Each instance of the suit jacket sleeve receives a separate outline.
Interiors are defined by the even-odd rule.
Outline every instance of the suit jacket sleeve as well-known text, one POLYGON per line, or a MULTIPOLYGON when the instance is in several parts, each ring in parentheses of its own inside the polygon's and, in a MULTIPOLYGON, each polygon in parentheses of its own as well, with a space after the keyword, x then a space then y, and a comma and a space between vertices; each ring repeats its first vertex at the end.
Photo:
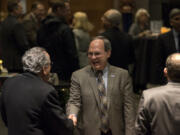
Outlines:
POLYGON ((80 87, 80 85, 78 81, 77 75, 74 74, 76 73, 73 73, 71 81, 70 96, 67 106, 67 110, 66 110, 68 115, 71 114, 75 114, 77 116, 80 109, 81 103, 80 87))
POLYGON ((126 135, 132 135, 134 131, 134 127, 135 115, 135 106, 134 102, 135 100, 135 96, 133 92, 133 90, 131 78, 129 75, 129 74, 125 76, 128 78, 124 79, 127 81, 125 81, 124 90, 124 108, 125 124, 125 131, 126 135))
POLYGON ((150 118, 148 116, 148 111, 145 106, 145 101, 144 96, 143 94, 140 100, 138 112, 135 123, 135 135, 149 135, 151 134, 150 127, 150 118))
POLYGON ((63 110, 60 106, 58 99, 58 96, 56 91, 51 91, 53 92, 50 92, 46 99, 42 108, 42 113, 43 125, 44 123, 46 128, 45 130, 50 133, 53 134, 60 135, 64 134, 65 135, 72 135, 73 129, 73 125, 72 120, 67 119, 65 114, 64 114, 63 110))

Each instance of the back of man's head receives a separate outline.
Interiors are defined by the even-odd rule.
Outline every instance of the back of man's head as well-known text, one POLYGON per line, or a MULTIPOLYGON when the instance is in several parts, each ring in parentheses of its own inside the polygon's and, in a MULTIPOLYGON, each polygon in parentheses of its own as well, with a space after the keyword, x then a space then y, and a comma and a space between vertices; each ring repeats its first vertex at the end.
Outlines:
POLYGON ((58 8, 62 9, 66 7, 65 4, 65 2, 61 0, 54 0, 52 1, 51 2, 52 12, 56 13, 58 9, 58 8))
POLYGON ((8 12, 11 13, 16 9, 18 8, 18 3, 20 3, 16 0, 14 1, 10 0, 12 1, 8 1, 7 8, 8 12))
POLYGON ((122 16, 120 12, 118 10, 114 9, 111 9, 105 12, 103 17, 106 19, 107 19, 107 20, 112 26, 116 26, 119 27, 119 24, 120 26, 122 20, 122 16))
POLYGON ((26 51, 22 58, 22 62, 24 71, 29 72, 31 72, 37 74, 41 73, 41 72, 43 68, 44 67, 49 65, 50 64, 50 60, 48 58, 46 54, 46 50, 44 48, 38 47, 34 47, 26 51))
POLYGON ((169 55, 166 61, 166 63, 167 75, 170 81, 179 82, 180 82, 180 53, 173 53, 175 54, 171 54, 170 57, 169 55))

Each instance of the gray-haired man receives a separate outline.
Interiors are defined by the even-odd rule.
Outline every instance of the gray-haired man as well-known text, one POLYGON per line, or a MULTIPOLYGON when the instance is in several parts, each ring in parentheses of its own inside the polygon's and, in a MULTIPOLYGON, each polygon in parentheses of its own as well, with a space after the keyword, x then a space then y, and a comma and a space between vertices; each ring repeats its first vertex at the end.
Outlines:
POLYGON ((25 72, 9 79, 5 82, 2 89, 1 108, 2 117, 5 123, 8 128, 9 135, 71 135, 73 127, 72 121, 67 119, 64 114, 62 109, 59 104, 58 100, 58 96, 56 90, 46 82, 48 78, 51 67, 50 63, 51 63, 49 55, 43 48, 35 47, 25 52, 22 58, 23 68, 25 72))

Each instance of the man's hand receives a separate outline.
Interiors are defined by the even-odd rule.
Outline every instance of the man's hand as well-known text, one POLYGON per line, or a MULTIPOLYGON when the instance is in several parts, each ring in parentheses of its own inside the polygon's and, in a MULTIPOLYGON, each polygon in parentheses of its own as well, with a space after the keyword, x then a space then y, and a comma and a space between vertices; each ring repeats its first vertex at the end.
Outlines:
POLYGON ((73 121, 73 125, 76 126, 77 124, 77 116, 76 118, 75 114, 71 114, 67 117, 73 121))

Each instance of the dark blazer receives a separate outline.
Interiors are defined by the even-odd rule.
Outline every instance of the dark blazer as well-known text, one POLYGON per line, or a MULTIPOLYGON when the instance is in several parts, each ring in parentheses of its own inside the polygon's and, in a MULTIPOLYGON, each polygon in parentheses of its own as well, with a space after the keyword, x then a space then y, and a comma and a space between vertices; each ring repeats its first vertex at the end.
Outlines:
POLYGON ((1 27, 0 36, 0 41, 2 52, 3 65, 10 71, 17 71, 21 70, 22 71, 21 57, 24 53, 29 47, 29 46, 24 29, 22 24, 19 23, 16 17, 9 15, 2 23, 1 27))
POLYGON ((115 66, 122 67, 120 68, 128 69, 128 65, 133 63, 134 57, 134 51, 132 43, 132 38, 125 33, 119 30, 118 28, 114 27, 115 28, 110 28, 105 31, 106 32, 99 34, 107 38, 111 43, 112 50, 111 55, 111 57, 109 59, 109 63, 115 66))
POLYGON ((73 33, 71 29, 66 23, 63 18, 57 17, 55 17, 50 15, 46 17, 42 24, 38 33, 37 39, 38 43, 40 46, 45 48, 50 55, 51 59, 53 63, 52 68, 52 72, 56 72, 61 80, 70 80, 70 79, 72 72, 73 72, 79 68, 78 58, 77 49, 76 51, 75 41, 73 33))
MULTIPOLYGON (((78 116, 78 123, 77 127, 79 130, 81 135, 101 135, 100 128, 100 100, 98 92, 96 77, 92 70, 91 66, 87 66, 73 73, 70 91, 70 97, 67 106, 67 111, 68 115, 70 114, 74 114, 78 116)), ((134 116, 135 112, 134 107, 134 96, 132 88, 132 84, 131 79, 127 71, 121 68, 116 67, 109 65, 108 68, 107 96, 108 102, 109 127, 112 131, 112 135, 132 135, 133 131, 134 123, 134 116)))
POLYGON ((158 42, 156 46, 154 58, 155 57, 154 61, 155 63, 155 73, 153 73, 157 75, 155 82, 157 82, 157 84, 162 84, 166 83, 166 80, 164 76, 163 70, 165 66, 166 58, 171 54, 177 52, 177 50, 175 46, 175 42, 174 37, 172 29, 170 32, 163 34, 158 37, 158 42))
POLYGON ((11 135, 71 135, 73 127, 72 121, 67 119, 66 118, 60 105, 57 93, 55 89, 50 85, 46 83, 39 77, 31 73, 23 73, 9 79, 4 83, 2 90, 2 102, 1 100, 2 106, 1 110, 3 120, 8 128, 8 134, 11 135))
POLYGON ((143 91, 143 94, 140 101, 138 113, 135 125, 135 135, 179 135, 180 131, 180 98, 179 100, 180 94, 180 83, 169 82, 168 84, 164 86, 158 87, 143 91))

